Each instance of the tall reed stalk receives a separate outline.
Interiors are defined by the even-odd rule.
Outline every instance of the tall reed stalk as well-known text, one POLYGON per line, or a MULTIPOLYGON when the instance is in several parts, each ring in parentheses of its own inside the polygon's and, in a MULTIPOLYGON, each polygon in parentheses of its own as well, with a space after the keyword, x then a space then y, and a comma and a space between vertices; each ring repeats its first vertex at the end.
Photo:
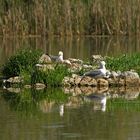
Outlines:
POLYGON ((10 0, 0 0, 0 34, 3 35, 58 35, 62 36, 67 35, 67 36, 78 35, 134 35, 140 34, 140 0, 10 0))

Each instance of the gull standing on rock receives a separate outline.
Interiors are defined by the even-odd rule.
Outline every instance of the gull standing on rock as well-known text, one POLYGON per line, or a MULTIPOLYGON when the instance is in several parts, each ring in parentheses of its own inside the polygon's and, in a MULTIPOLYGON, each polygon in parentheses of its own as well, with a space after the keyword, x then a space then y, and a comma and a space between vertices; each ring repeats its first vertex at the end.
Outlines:
POLYGON ((107 73, 105 65, 107 64, 103 61, 102 62, 101 60, 99 69, 94 70, 84 73, 84 76, 87 76, 95 78, 101 78, 106 77, 106 71, 107 73))
POLYGON ((49 55, 52 61, 59 62, 63 62, 63 52, 61 51, 59 51, 58 56, 49 55))

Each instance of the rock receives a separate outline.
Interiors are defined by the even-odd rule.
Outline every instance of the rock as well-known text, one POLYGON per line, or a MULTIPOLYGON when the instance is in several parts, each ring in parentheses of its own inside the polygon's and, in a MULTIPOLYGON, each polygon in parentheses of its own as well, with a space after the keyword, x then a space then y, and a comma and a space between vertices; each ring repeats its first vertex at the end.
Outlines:
POLYGON ((127 71, 123 73, 124 77, 127 78, 135 79, 139 79, 139 77, 138 73, 137 73, 133 71, 127 71))
POLYGON ((69 58, 68 60, 72 63, 84 64, 83 63, 83 61, 79 59, 69 58))
POLYGON ((44 54, 39 58, 39 63, 51 63, 52 62, 50 57, 48 55, 44 54))
POLYGON ((109 84, 107 80, 100 78, 98 79, 97 80, 97 86, 101 87, 108 86, 109 86, 109 84))
POLYGON ((6 80, 5 82, 14 83, 22 83, 23 82, 23 78, 19 76, 14 76, 16 77, 12 77, 6 80))
POLYGON ((68 60, 63 60, 62 63, 67 65, 70 66, 72 65, 70 61, 68 60))
POLYGON ((38 83, 34 84, 34 87, 38 90, 43 89, 47 86, 45 84, 41 83, 38 83))
POLYGON ((83 66, 82 64, 82 68, 86 70, 94 69, 93 68, 93 66, 92 65, 88 65, 84 64, 83 66))
POLYGON ((69 66, 69 71, 74 73, 75 71, 75 73, 80 71, 82 69, 82 65, 77 63, 72 63, 70 67, 69 66))
POLYGON ((92 55, 91 58, 94 63, 101 61, 105 60, 104 59, 101 55, 92 55))
POLYGON ((113 71, 112 71, 110 75, 110 78, 112 78, 116 79, 119 75, 117 72, 113 71))
POLYGON ((79 85, 82 78, 81 76, 76 76, 74 82, 75 80, 75 85, 79 85))
POLYGON ((54 66, 51 64, 36 64, 36 66, 39 70, 44 71, 50 70, 54 70, 54 66))
POLYGON ((137 73, 133 71, 127 71, 123 73, 123 74, 125 81, 125 85, 128 86, 139 86, 139 77, 138 73, 137 73))
POLYGON ((74 78, 70 77, 72 78, 69 78, 69 82, 71 86, 72 84, 72 86, 76 84, 75 83, 74 78))
POLYGON ((67 87, 71 86, 70 83, 70 77, 64 77, 63 81, 62 82, 63 87, 64 86, 69 86, 67 87))

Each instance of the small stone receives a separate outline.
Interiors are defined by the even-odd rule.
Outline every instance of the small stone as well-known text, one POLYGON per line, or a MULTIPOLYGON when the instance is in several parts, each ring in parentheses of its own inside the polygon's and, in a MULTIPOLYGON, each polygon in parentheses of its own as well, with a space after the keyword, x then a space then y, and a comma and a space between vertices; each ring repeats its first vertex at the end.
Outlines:
POLYGON ((50 57, 48 55, 44 54, 39 58, 39 63, 51 63, 52 62, 50 57))
POLYGON ((16 77, 12 77, 6 80, 6 82, 15 83, 22 83, 23 82, 23 78, 19 76, 14 76, 16 77))
POLYGON ((77 78, 76 76, 74 80, 76 85, 80 85, 79 84, 82 78, 79 76, 77 76, 77 78))
POLYGON ((74 78, 69 78, 69 82, 71 85, 75 85, 74 78))

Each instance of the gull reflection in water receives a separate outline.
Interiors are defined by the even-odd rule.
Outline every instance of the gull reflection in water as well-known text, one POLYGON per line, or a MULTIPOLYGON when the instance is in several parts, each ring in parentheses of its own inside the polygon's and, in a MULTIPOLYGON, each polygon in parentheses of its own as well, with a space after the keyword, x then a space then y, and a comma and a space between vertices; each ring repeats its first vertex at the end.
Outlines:
POLYGON ((64 104, 61 104, 59 107, 59 112, 60 116, 63 116, 64 114, 64 104))
POLYGON ((96 110, 100 110, 104 112, 106 111, 106 102, 107 100, 106 93, 100 94, 94 94, 96 93, 89 95, 85 97, 84 98, 85 101, 88 102, 93 102, 94 104, 94 105, 93 109, 96 110))

